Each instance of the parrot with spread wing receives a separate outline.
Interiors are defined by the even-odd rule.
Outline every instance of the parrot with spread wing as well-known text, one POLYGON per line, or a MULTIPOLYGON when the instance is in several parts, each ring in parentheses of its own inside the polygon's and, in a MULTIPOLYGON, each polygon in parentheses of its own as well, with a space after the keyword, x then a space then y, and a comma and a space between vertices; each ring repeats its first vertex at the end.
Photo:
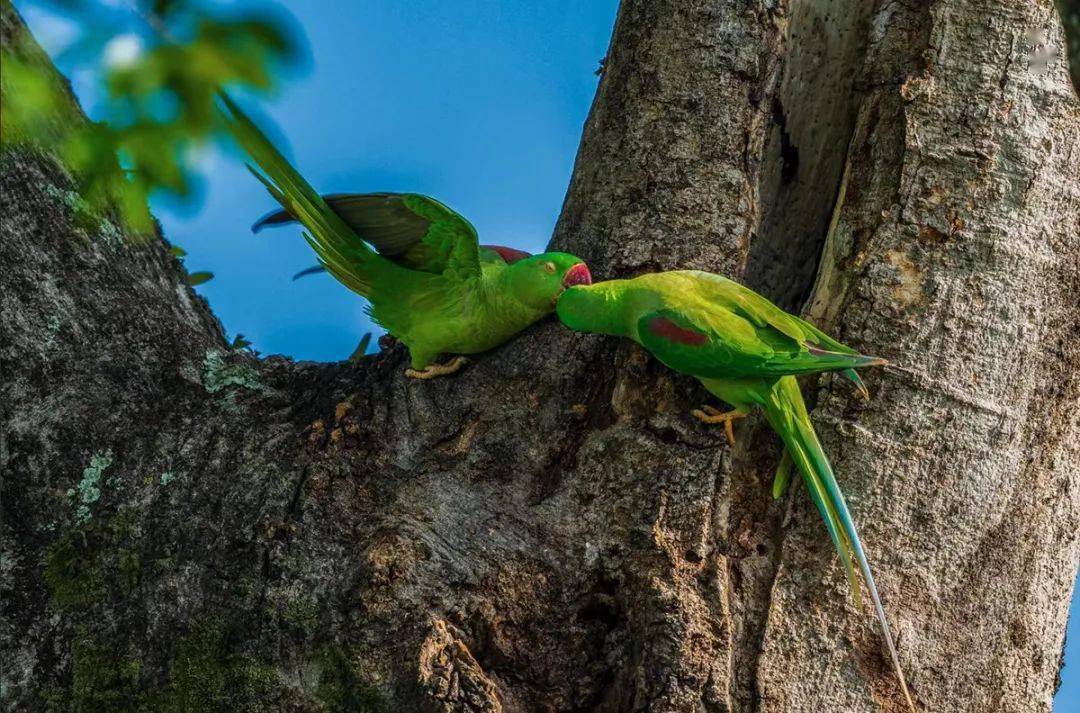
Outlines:
POLYGON ((790 315, 750 289, 718 275, 697 271, 671 271, 574 287, 564 292, 557 302, 557 316, 570 329, 631 338, 671 369, 697 377, 708 391, 734 408, 725 413, 707 406, 692 412, 701 422, 723 424, 730 442, 735 442, 731 421, 746 416, 754 405, 763 409, 770 425, 780 436, 786 448, 773 484, 774 498, 783 494, 793 463, 800 471, 851 582, 857 602, 861 598, 855 563, 866 582, 901 688, 909 706, 914 710, 888 623, 862 544, 829 462, 813 429, 795 375, 839 370, 869 397, 855 368, 885 364, 883 359, 861 355, 800 318, 790 315))
POLYGON ((254 228, 298 221, 308 230, 304 236, 315 252, 322 268, 368 301, 370 317, 408 347, 411 359, 410 377, 427 379, 455 372, 465 363, 464 355, 480 353, 499 345, 553 311, 558 297, 567 287, 592 283, 586 263, 572 255, 555 251, 536 255, 500 246, 480 246, 474 227, 464 218, 435 199, 412 193, 339 194, 320 196, 227 95, 220 96, 227 128, 258 168, 248 166, 283 209, 260 220, 254 228), (444 364, 436 361, 443 355, 457 355, 444 364))

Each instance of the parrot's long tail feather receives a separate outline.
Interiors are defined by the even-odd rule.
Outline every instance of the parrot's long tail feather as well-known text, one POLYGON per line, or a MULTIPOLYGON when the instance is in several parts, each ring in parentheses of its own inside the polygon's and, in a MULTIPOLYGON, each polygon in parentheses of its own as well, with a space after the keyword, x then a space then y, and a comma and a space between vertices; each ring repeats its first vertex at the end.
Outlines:
POLYGON ((781 437, 794 464, 803 475, 812 499, 820 513, 852 583, 857 603, 860 590, 852 560, 857 564, 869 591, 884 638, 906 702, 912 711, 916 710, 909 692, 888 621, 886 617, 866 555, 859 538, 852 518, 828 460, 815 434, 797 383, 793 377, 785 377, 777 382, 763 404, 769 421, 781 437))
POLYGON ((308 229, 304 236, 316 253, 323 266, 344 284, 363 296, 370 294, 370 266, 382 259, 362 241, 355 234, 276 148, 266 136, 229 96, 222 91, 219 95, 226 124, 233 137, 246 152, 257 167, 248 166, 251 170, 288 214, 295 217, 308 229))
POLYGON ((791 453, 786 448, 775 473, 772 494, 774 499, 779 499, 784 494, 790 479, 791 468, 793 466, 791 453))

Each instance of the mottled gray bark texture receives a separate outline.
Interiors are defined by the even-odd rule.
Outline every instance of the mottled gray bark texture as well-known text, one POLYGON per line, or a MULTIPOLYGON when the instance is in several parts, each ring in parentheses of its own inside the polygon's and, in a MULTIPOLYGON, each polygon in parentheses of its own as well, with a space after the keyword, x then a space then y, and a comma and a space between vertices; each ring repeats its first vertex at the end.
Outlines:
MULTIPOLYGON (((7 151, 0 166, 1 527, 0 699, 15 710, 902 711, 902 702, 869 610, 856 610, 821 523, 800 488, 778 503, 768 493, 780 446, 758 418, 740 425, 736 448, 687 415, 707 395, 630 345, 569 333, 549 320, 445 380, 409 381, 399 347, 351 364, 313 364, 230 351, 208 307, 184 285, 182 270, 160 241, 126 242, 110 221, 79 218, 71 180, 45 153, 7 151)), ((629 0, 623 3, 554 244, 586 257, 599 278, 686 266, 742 278, 793 310, 800 308, 855 348, 888 357, 894 366, 869 374, 870 403, 830 376, 811 382, 815 421, 861 526, 915 697, 924 711, 1048 711, 1056 681, 1080 532, 1080 109, 1063 62, 1028 63, 1033 37, 1061 52, 1062 34, 1050 0, 864 4, 629 0)), ((9 44, 20 23, 5 4, 2 35, 9 44)))

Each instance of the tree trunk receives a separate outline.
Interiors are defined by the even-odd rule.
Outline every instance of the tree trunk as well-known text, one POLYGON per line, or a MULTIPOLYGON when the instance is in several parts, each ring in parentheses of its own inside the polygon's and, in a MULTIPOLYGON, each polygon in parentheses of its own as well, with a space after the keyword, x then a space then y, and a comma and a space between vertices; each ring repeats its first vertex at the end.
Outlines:
MULTIPOLYGON (((823 527, 801 487, 774 503, 768 489, 781 447, 759 418, 740 428, 737 447, 687 414, 707 397, 695 381, 673 374, 632 345, 570 333, 549 320, 447 379, 408 381, 401 347, 350 363, 317 364, 231 351, 207 305, 191 291, 163 241, 126 241, 110 219, 86 221, 67 173, 45 154, 11 150, 0 166, 0 364, 2 368, 0 701, 15 710, 751 711, 904 710, 871 613, 855 608, 823 527)), ((893 366, 869 372, 870 403, 830 376, 814 384, 814 420, 861 528, 915 698, 924 711, 1049 711, 1080 545, 1080 104, 1068 78, 1060 25, 1050 0, 975 0, 864 4, 627 0, 623 4, 553 245, 585 257, 599 279, 685 266, 739 278, 860 350, 888 358, 893 366)), ((7 47, 26 32, 6 2, 0 28, 7 47)))

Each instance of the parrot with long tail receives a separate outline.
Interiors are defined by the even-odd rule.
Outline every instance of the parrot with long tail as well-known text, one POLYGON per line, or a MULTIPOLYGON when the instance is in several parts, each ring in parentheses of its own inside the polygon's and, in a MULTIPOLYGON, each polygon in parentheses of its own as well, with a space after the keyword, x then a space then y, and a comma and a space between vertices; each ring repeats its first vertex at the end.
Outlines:
POLYGON ((910 710, 914 709, 886 615, 863 547, 835 475, 812 426, 795 375, 840 370, 865 396, 869 396, 855 369, 887 363, 882 359, 863 355, 833 339, 808 322, 787 313, 753 291, 719 275, 697 271, 670 271, 573 287, 562 294, 557 303, 558 318, 572 330, 630 338, 671 369, 696 377, 712 395, 734 407, 725 413, 706 405, 692 414, 705 423, 724 425, 729 442, 734 442, 732 422, 747 415, 754 406, 761 408, 772 428, 780 435, 786 450, 774 478, 773 495, 779 498, 787 485, 792 464, 798 468, 849 577, 856 601, 861 601, 856 564, 866 584, 902 691, 910 710))
POLYGON ((307 229, 304 235, 323 268, 347 287, 367 299, 369 316, 408 348, 412 364, 405 374, 422 380, 453 373, 466 363, 465 356, 492 349, 552 312, 559 295, 570 286, 592 283, 589 271, 583 260, 567 253, 551 252, 535 255, 500 246, 480 246, 475 228, 464 218, 435 199, 412 193, 386 193, 319 195, 232 99, 221 93, 221 108, 229 131, 254 164, 248 166, 282 208, 257 222, 255 228, 298 221, 307 229), (438 361, 441 355, 455 355, 443 364, 438 361))

